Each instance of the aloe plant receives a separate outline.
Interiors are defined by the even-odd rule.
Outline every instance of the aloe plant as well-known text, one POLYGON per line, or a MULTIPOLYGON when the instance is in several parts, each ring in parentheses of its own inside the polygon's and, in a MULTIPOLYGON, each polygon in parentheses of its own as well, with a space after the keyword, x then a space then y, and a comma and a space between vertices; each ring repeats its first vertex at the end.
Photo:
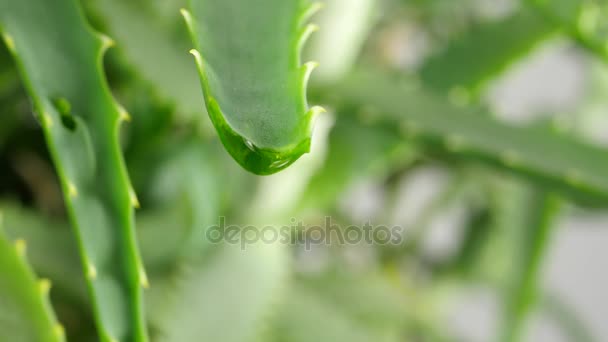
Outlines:
MULTIPOLYGON (((469 341, 445 326, 454 299, 481 285, 502 303, 499 328, 486 339, 526 341, 532 313, 557 322, 564 337, 584 341, 605 340, 580 303, 571 303, 541 277, 553 254, 552 236, 563 234, 562 226, 593 210, 605 210, 608 200, 608 151, 589 126, 601 131, 606 83, 605 6, 601 1, 521 0, 502 8, 472 0, 326 0, 323 4, 308 0, 54 0, 0 0, 0 211, 5 222, 0 235, 0 340, 13 341, 322 341, 469 341), (577 66, 594 71, 593 80, 580 89, 580 99, 559 113, 516 123, 499 118, 490 90, 543 46, 566 41, 577 56, 577 66), (450 232, 449 246, 435 241, 439 227, 450 232)), ((527 91, 541 98, 551 87, 527 91)))

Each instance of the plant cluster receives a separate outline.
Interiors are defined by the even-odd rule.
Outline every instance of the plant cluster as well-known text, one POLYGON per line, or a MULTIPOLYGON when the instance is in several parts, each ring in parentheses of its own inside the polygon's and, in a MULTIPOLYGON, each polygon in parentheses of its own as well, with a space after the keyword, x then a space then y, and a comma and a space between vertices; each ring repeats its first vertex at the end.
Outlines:
POLYGON ((539 285, 539 271, 557 220, 565 210, 604 208, 608 202, 608 149, 592 141, 584 123, 594 119, 588 109, 605 106, 606 81, 596 77, 578 111, 517 125, 498 118, 486 96, 489 84, 545 42, 565 40, 599 72, 608 58, 607 4, 599 0, 512 0, 483 12, 480 0, 327 0, 325 4, 301 0, 0 0, 0 341, 210 341, 235 342, 258 341, 454 341, 462 339, 445 329, 444 298, 473 283, 493 290, 502 305, 502 324, 495 339, 506 342, 522 340, 532 312, 539 311, 558 321, 565 335, 578 342, 593 339, 567 305, 539 285), (424 246, 431 222, 454 205, 464 209, 465 219, 455 225, 462 235, 448 256, 431 253, 424 246), (405 220, 395 219, 404 210, 401 188, 422 171, 439 169, 444 176, 441 188, 405 220), (220 222, 260 233, 245 244, 210 237, 220 222), (350 208, 370 200, 354 191, 362 184, 372 185, 379 207, 369 211, 350 208), (393 239, 375 235, 380 224, 393 234, 404 234, 393 239), (334 230, 316 244, 310 226, 319 231, 334 230), (274 226, 282 239, 264 240, 274 226), (368 238, 351 240, 349 234, 359 234, 368 238))

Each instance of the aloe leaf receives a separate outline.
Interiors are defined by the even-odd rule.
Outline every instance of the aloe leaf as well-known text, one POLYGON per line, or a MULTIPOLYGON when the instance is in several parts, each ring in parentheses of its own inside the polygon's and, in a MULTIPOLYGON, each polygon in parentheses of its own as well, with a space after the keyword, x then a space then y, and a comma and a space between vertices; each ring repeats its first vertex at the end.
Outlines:
POLYGON ((308 108, 306 97, 306 84, 315 63, 300 64, 300 51, 306 39, 314 31, 315 26, 305 24, 309 15, 320 6, 304 0, 263 0, 254 2, 247 0, 190 0, 191 12, 183 11, 196 49, 191 50, 199 70, 202 88, 208 113, 224 145, 233 158, 246 169, 256 174, 265 175, 275 173, 285 168, 309 151, 314 118, 322 110, 318 107, 308 108))
POLYGON ((497 76, 520 57, 525 55, 541 42, 552 36, 556 31, 555 27, 529 11, 521 10, 509 17, 500 20, 475 25, 465 34, 453 40, 442 50, 436 54, 430 56, 420 71, 423 82, 431 87, 440 91, 449 92, 455 96, 476 96, 485 83, 493 77, 497 76))
MULTIPOLYGON (((189 120, 204 113, 203 100, 197 75, 196 66, 191 63, 187 53, 187 45, 183 46, 180 41, 172 37, 151 9, 143 6, 144 4, 138 1, 106 0, 108 1, 91 1, 90 5, 101 17, 104 25, 110 35, 116 40, 118 48, 137 72, 147 81, 151 83, 163 98, 175 104, 180 119, 189 120)), ((184 42, 188 41, 186 34, 184 42)), ((166 0, 161 4, 168 4, 166 0)))
POLYGON ((521 239, 517 245, 519 249, 514 257, 515 261, 514 273, 509 276, 512 281, 510 290, 505 299, 505 308, 504 323, 501 340, 505 342, 519 341, 525 329, 525 323, 529 314, 537 302, 539 273, 547 248, 551 232, 560 207, 560 200, 553 195, 542 193, 536 193, 529 196, 527 214, 523 223, 525 227, 521 239))
POLYGON ((604 149, 580 141, 548 127, 530 126, 517 126, 505 123, 489 115, 479 115, 478 110, 455 105, 420 88, 411 86, 411 81, 401 78, 391 78, 381 74, 362 71, 331 87, 331 94, 342 102, 355 106, 371 108, 402 133, 404 139, 412 140, 432 154, 469 160, 512 172, 524 178, 538 181, 540 185, 568 196, 572 199, 587 205, 605 205, 608 201, 608 160, 604 149))
POLYGON ((26 240, 18 239, 11 243, 4 235, 2 229, 2 212, 0 212, 0 270, 3 270, 0 274, 0 340, 7 341, 29 341, 52 342, 65 341, 65 334, 62 325, 58 323, 49 300, 49 293, 51 285, 49 279, 38 279, 26 260, 26 240))
POLYGON ((26 241, 29 247, 28 256, 29 261, 39 275, 49 278, 57 288, 81 302, 86 302, 86 288, 79 268, 77 246, 65 222, 52 220, 12 202, 0 202, 0 209, 3 213, 5 224, 5 235, 12 240, 22 239, 26 241))
POLYGON ((323 29, 322 33, 314 35, 307 46, 305 55, 319 62, 319 67, 313 76, 311 81, 324 83, 338 80, 342 77, 353 67, 374 24, 375 11, 378 0, 324 0, 325 8, 313 18, 323 29))
POLYGON ((263 322, 273 311, 274 306, 280 297, 280 291, 286 281, 288 266, 287 261, 289 257, 284 246, 276 244, 262 244, 250 245, 244 250, 238 245, 223 244, 216 247, 202 259, 189 261, 181 265, 177 274, 164 282, 156 282, 157 286, 151 288, 149 294, 151 314, 151 328, 155 335, 157 341, 214 341, 237 342, 255 341, 263 331, 263 322))
POLYGON ((608 49, 606 46, 606 40, 608 37, 608 26, 604 19, 608 13, 608 5, 605 1, 599 0, 586 1, 582 0, 527 0, 523 2, 528 4, 550 23, 561 28, 582 46, 595 54, 604 60, 608 60, 608 49))
POLYGON ((72 0, 47 1, 43 0, 14 1, 1 0, 0 5, 0 25, 3 38, 15 59, 27 90, 32 99, 58 173, 68 211, 77 239, 100 338, 105 341, 145 341, 147 337, 143 315, 142 288, 147 282, 138 252, 133 221, 133 207, 137 205, 135 194, 131 187, 118 144, 118 135, 121 122, 130 118, 112 98, 102 72, 102 58, 104 50, 109 46, 110 40, 93 32, 86 22, 77 3, 72 0))

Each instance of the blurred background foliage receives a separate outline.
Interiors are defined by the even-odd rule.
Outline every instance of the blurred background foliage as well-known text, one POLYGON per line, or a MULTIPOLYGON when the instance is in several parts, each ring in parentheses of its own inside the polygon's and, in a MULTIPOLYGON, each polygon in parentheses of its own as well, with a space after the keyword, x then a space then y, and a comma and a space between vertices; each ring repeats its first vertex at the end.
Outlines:
MULTIPOLYGON (((604 217, 608 199, 607 102, 608 79, 607 4, 599 0, 327 0, 326 8, 312 19, 322 27, 307 45, 306 58, 320 61, 310 87, 310 103, 322 104, 330 111, 317 122, 312 151, 284 172, 265 178, 246 173, 223 150, 206 115, 195 66, 187 52, 191 44, 178 9, 186 5, 182 0, 81 0, 92 26, 117 41, 105 56, 106 73, 114 95, 133 117, 122 131, 121 142, 131 178, 141 204, 136 219, 141 248, 152 287, 144 293, 152 341, 552 341, 599 341, 608 339, 608 331, 601 325, 608 303, 605 296, 584 305, 548 287, 542 273, 559 230, 580 228, 570 218, 604 217), (204 232, 224 216, 229 224, 285 226, 301 220, 307 226, 322 225, 328 215, 338 226, 397 225, 405 228, 403 244, 316 245, 306 251, 304 244, 255 244, 242 251, 238 246, 210 244, 204 232), (491 299, 481 315, 469 313, 479 297, 491 299)), ((39 126, 6 47, 0 46, 0 198, 7 237, 28 241, 28 257, 36 273, 53 281, 51 300, 70 341, 96 340, 90 307, 56 175, 39 126)), ((578 249, 587 249, 585 240, 578 240, 578 249)), ((606 273, 591 266, 584 272, 606 273)))

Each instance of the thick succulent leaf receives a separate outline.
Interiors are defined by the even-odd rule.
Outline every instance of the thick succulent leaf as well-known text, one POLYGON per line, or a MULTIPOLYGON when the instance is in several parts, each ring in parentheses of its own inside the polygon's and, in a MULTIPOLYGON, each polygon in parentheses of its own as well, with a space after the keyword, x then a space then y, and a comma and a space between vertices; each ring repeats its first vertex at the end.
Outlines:
POLYGON ((518 175, 538 181, 540 185, 567 195, 573 199, 588 205, 606 205, 608 201, 608 159, 606 150, 580 141, 548 127, 532 126, 516 126, 504 123, 489 115, 479 115, 478 110, 459 107, 418 87, 411 87, 411 81, 387 77, 381 73, 358 72, 325 92, 346 103, 356 106, 372 108, 376 112, 384 115, 383 120, 390 122, 402 132, 404 138, 412 139, 432 153, 478 162, 513 172, 518 175))
POLYGON ((239 0, 214 1, 210 0, 190 0, 191 13, 183 11, 196 49, 192 51, 199 69, 202 88, 208 112, 225 147, 238 163, 251 172, 262 175, 275 173, 285 168, 309 151, 314 118, 320 109, 316 107, 308 109, 306 98, 306 84, 314 63, 300 64, 300 49, 315 27, 304 23, 317 5, 312 5, 306 0, 263 0, 259 1, 239 0))
POLYGON ((64 331, 62 326, 57 322, 48 297, 51 284, 48 279, 38 279, 26 260, 26 241, 21 239, 16 240, 12 243, 4 236, 0 222, 0 341, 25 341, 54 342, 65 341, 64 331))
POLYGON ((184 263, 173 277, 157 283, 148 292, 151 312, 151 328, 156 341, 213 341, 236 342, 255 341, 263 330, 265 321, 272 312, 280 296, 280 291, 287 280, 288 261, 289 255, 283 245, 263 244, 250 245, 245 249, 241 249, 239 245, 214 245, 214 249, 197 260, 184 263))
POLYGON ((128 120, 128 114, 115 103, 109 91, 101 69, 103 49, 109 45, 109 40, 94 33, 88 26, 77 3, 72 0, 47 1, 43 0, 13 1, 1 0, 0 5, 0 26, 4 40, 14 56, 28 92, 32 98, 59 176, 68 210, 77 238, 100 337, 105 341, 147 340, 143 315, 142 288, 147 282, 138 253, 133 222, 133 206, 138 204, 130 185, 118 143, 120 121, 128 120))
MULTIPOLYGON (((218 155, 223 152, 219 143, 210 145, 193 142, 188 143, 180 142, 178 151, 171 149, 171 158, 162 159, 163 166, 156 171, 152 177, 155 210, 144 211, 137 215, 138 229, 138 240, 146 267, 151 272, 161 273, 173 267, 178 259, 188 253, 186 246, 200 252, 209 245, 205 237, 205 228, 215 224, 218 218, 223 194, 217 189, 226 173, 218 174, 217 165, 227 165, 226 161, 216 163, 218 155)), ((53 219, 8 201, 0 203, 7 224, 7 235, 11 238, 24 238, 31 247, 30 259, 36 270, 81 302, 86 302, 86 294, 83 280, 78 268, 77 252, 77 244, 64 221, 53 219)), ((240 167, 232 167, 244 174, 240 167)))
POLYGON ((561 27, 582 46, 586 48, 605 60, 608 60, 608 50, 605 43, 608 36, 608 25, 604 19, 608 13, 608 3, 604 0, 593 0, 589 1, 581 0, 526 0, 524 2, 530 5, 543 17, 556 26, 561 27))
MULTIPOLYGON (((164 99, 174 103, 178 111, 179 119, 188 120, 205 112, 196 66, 192 64, 187 52, 187 46, 173 37, 163 23, 152 10, 140 1, 105 0, 103 1, 91 1, 90 5, 101 18, 105 27, 110 35, 116 40, 118 48, 137 72, 147 81, 151 83, 164 99)), ((166 5, 169 1, 158 2, 166 5)))
POLYGON ((453 40, 445 48, 435 55, 430 56, 420 71, 423 82, 435 89, 447 92, 451 91, 455 95, 465 96, 469 93, 476 94, 484 83, 504 70, 520 57, 525 55, 538 44, 551 36, 555 31, 555 27, 551 25, 531 12, 522 10, 507 18, 497 21, 487 22, 475 25, 465 34, 453 40))
POLYGON ((466 225, 463 234, 462 241, 457 253, 452 261, 450 266, 454 271, 467 276, 475 270, 475 267, 479 265, 482 254, 487 243, 490 239, 494 230, 491 210, 486 207, 473 213, 469 221, 466 225))
POLYGON ((57 288, 64 290, 63 293, 78 301, 86 303, 86 287, 79 266, 77 245, 65 222, 52 220, 12 202, 1 202, 0 207, 6 224, 5 231, 7 237, 13 240, 22 239, 28 242, 28 259, 38 274, 50 279, 57 288))

